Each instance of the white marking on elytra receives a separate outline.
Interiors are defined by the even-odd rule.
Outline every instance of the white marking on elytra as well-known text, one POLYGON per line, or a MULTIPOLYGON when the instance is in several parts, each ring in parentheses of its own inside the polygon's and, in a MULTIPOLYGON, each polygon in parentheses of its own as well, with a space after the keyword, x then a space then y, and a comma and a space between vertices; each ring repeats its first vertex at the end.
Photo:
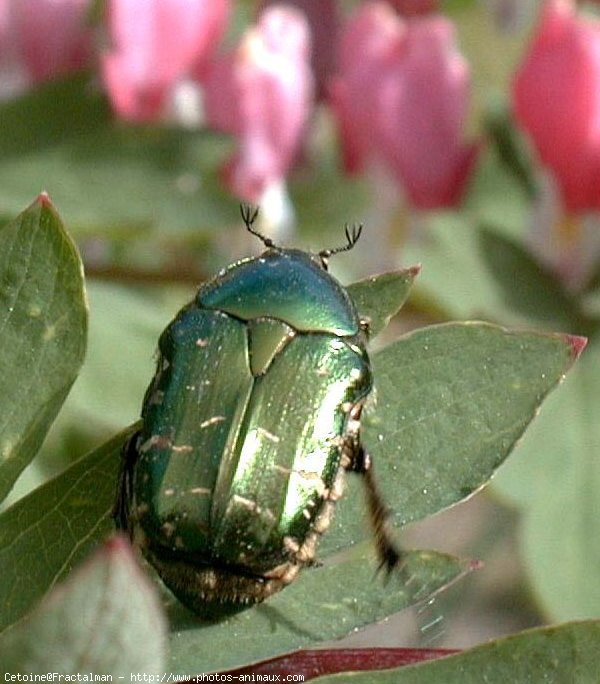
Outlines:
POLYGON ((171 447, 171 451, 177 453, 189 453, 193 451, 193 447, 190 445, 174 445, 171 447))
POLYGON ((232 498, 236 503, 251 511, 256 512, 260 512, 260 508, 255 501, 235 494, 232 498))
POLYGON ((163 435, 157 434, 153 435, 139 446, 139 452, 144 453, 155 447, 162 448, 167 448, 173 445, 170 439, 163 435))
POLYGON ((271 441, 276 444, 280 442, 280 437, 270 432, 263 428, 259 427, 255 431, 263 436, 270 441, 271 441))
POLYGON ((300 546, 297 540, 290 536, 284 536, 283 541, 284 546, 287 551, 291 553, 295 554, 300 550, 300 546))
POLYGON ((191 489, 190 488, 189 493, 195 495, 210 495, 212 494, 212 490, 202 487, 195 487, 191 489))
POLYGON ((163 491, 165 496, 172 496, 176 493, 175 492, 174 488, 168 488, 163 491))
POLYGON ((209 342, 208 338, 198 338, 196 341, 196 346, 200 347, 201 348, 208 346, 209 342))
POLYGON ((319 497, 326 497, 329 490, 327 490, 323 481, 322 476, 320 473, 312 471, 298 470, 292 471, 303 479, 311 483, 311 486, 316 492, 319 497))
POLYGON ((212 425, 220 423, 225 421, 227 417, 223 416, 214 416, 204 421, 200 424, 200 429, 204 429, 212 425))

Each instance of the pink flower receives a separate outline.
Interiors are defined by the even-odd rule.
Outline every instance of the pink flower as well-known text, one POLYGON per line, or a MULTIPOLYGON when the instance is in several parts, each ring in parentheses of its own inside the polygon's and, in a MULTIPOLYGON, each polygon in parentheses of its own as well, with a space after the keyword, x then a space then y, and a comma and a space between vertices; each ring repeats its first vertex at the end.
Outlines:
POLYGON ((544 6, 539 25, 528 53, 516 74, 513 87, 514 110, 518 121, 531 137, 542 163, 551 170, 557 181, 564 205, 568 210, 577 212, 587 209, 600 208, 600 23, 578 17, 574 5, 566 0, 552 0, 544 6))
POLYGON ((339 118, 347 170, 358 171, 371 164, 383 165, 394 175, 404 189, 412 205, 423 209, 455 205, 459 200, 477 155, 478 146, 463 144, 462 133, 467 113, 469 84, 468 66, 456 49, 453 27, 448 20, 437 16, 404 21, 385 3, 365 3, 349 21, 342 35, 339 56, 340 74, 332 90, 332 101, 339 118))
POLYGON ((215 62, 205 83, 205 107, 209 125, 235 136, 238 141, 238 151, 226 168, 227 181, 233 192, 249 201, 257 201, 269 185, 282 181, 296 158, 312 106, 313 82, 310 66, 308 26, 303 16, 291 7, 280 6, 266 9, 255 27, 248 29, 236 49, 215 62))
POLYGON ((114 108, 123 117, 138 121, 153 120, 160 117, 175 84, 193 70, 200 71, 211 56, 225 28, 229 10, 229 0, 108 0, 108 25, 111 51, 103 57, 102 66, 104 81, 114 108))
POLYGON ((86 25, 86 13, 90 4, 88 0, 14 0, 5 3, 4 11, 9 21, 8 31, 12 36, 15 56, 22 62, 30 78, 36 81, 44 81, 64 73, 85 67, 88 62, 91 51, 91 31, 86 25))
MULTIPOLYGON (((309 26, 311 35, 311 46, 312 50, 311 63, 315 79, 317 93, 320 98, 325 97, 327 90, 327 82, 334 72, 335 64, 335 49, 340 22, 338 0, 286 0, 286 4, 294 6, 304 14, 309 26)), ((267 7, 276 4, 281 4, 281 0, 263 0, 260 4, 261 11, 267 7)))

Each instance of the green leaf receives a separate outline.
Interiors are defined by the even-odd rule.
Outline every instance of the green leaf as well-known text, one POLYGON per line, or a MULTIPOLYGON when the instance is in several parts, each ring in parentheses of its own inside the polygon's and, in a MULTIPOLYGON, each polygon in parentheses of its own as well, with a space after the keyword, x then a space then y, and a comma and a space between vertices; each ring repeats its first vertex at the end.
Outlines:
POLYGON ((74 464, 62 474, 31 493, 0 515, 0 630, 22 617, 55 583, 69 573, 75 565, 83 559, 96 544, 114 529, 110 514, 115 497, 121 446, 136 426, 132 427, 74 464))
MULTIPOLYGON (((536 413, 544 397, 562 378, 585 343, 580 337, 512 331, 485 323, 453 323, 418 330, 393 343, 373 357, 375 389, 365 408, 362 426, 363 441, 373 458, 375 474, 387 504, 394 513, 394 521, 400 525, 428 516, 463 499, 486 483, 508 455, 536 413)), ((358 498, 356 478, 350 478, 350 492, 340 503, 331 530, 322 542, 321 553, 328 553, 368 535, 366 524, 346 502, 358 498)))
POLYGON ((520 320, 529 322, 533 321, 546 327, 553 327, 565 330, 581 329, 581 323, 577 316, 578 305, 574 297, 564 290, 558 280, 542 267, 524 247, 517 242, 499 234, 489 227, 481 226, 479 233, 479 243, 482 261, 492 279, 499 305, 499 316, 506 310, 505 318, 518 316, 520 320), (518 273, 518 283, 514 280, 518 273))
POLYGON ((519 133, 510 109, 503 103, 497 102, 489 106, 484 118, 484 127, 495 148, 500 162, 507 171, 513 175, 515 180, 519 183, 523 191, 531 201, 535 200, 538 191, 535 173, 530 155, 523 138, 519 133))
POLYGON ((419 265, 408 269, 376 275, 354 283, 348 286, 347 290, 355 304, 360 316, 365 317, 369 320, 370 337, 373 338, 387 326, 390 320, 401 308, 408 297, 413 282, 420 270, 419 265))
POLYGON ((22 471, 35 455, 77 375, 85 354, 87 318, 82 265, 74 245, 64 230, 61 221, 46 195, 42 194, 28 209, 0 230, 0 375, 3 385, 0 402, 0 499, 4 498, 22 471))
POLYGON ((518 505, 522 517, 521 552, 535 596, 546 614, 553 620, 567 620, 597 617, 600 613, 600 462, 600 421, 598 417, 598 402, 600 382, 600 340, 594 337, 559 392, 552 396, 520 447, 519 458, 511 460, 494 481, 494 490, 518 505))
POLYGON ((127 541, 121 537, 114 537, 98 550, 61 585, 55 588, 35 611, 0 636, 0 672, 5 675, 53 673, 67 675, 90 673, 118 678, 130 678, 132 673, 158 674, 164 670, 166 658, 166 624, 157 595, 151 583, 141 569, 127 541))
POLYGON ((217 623, 202 622, 179 606, 174 608, 169 672, 187 674, 234 668, 342 636, 386 617, 443 588, 469 571, 473 566, 453 557, 433 552, 413 551, 408 554, 403 576, 392 576, 386 585, 376 576, 376 562, 366 555, 339 563, 304 570, 297 581, 264 603, 217 623), (415 580, 409 584, 401 581, 411 577, 415 580))
POLYGON ((313 679, 320 684, 332 684, 340 682, 355 684, 367 683, 382 684, 480 684, 484 682, 488 684, 531 684, 544 682, 544 684, 590 684, 597 681, 600 668, 600 653, 598 646, 600 639, 600 621, 591 621, 531 630, 482 645, 459 654, 420 664, 376 672, 344 673, 313 679))

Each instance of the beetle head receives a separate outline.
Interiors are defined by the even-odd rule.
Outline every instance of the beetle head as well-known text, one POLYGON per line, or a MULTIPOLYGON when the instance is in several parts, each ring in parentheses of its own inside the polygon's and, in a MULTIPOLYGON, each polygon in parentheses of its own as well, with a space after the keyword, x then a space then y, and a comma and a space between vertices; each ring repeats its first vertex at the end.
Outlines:
MULTIPOLYGON (((363 224, 353 224, 351 230, 348 224, 345 224, 344 228, 347 241, 345 245, 334 248, 322 250, 315 255, 315 260, 324 270, 328 271, 328 266, 329 258, 335 254, 351 250, 360 238, 363 228, 363 224)), ((259 238, 268 249, 278 249, 273 240, 267 237, 255 229, 253 225, 258 215, 259 207, 248 204, 240 204, 240 212, 245 225, 249 232, 259 238)))

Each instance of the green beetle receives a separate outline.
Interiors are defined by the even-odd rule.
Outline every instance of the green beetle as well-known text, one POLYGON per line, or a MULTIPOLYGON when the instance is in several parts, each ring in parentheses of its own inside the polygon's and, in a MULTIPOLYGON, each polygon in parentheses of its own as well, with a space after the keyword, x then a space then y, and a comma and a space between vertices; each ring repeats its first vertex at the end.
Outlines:
POLYGON ((341 495, 345 470, 354 470, 364 476, 371 522, 381 563, 389 572, 402 558, 392 543, 385 526, 385 511, 373 480, 369 458, 360 442, 360 418, 362 407, 373 386, 367 348, 368 322, 361 321, 347 291, 326 271, 329 256, 353 248, 363 227, 346 230, 347 243, 343 247, 314 254, 277 247, 252 227, 258 211, 243 205, 242 216, 248 230, 262 240, 267 249, 260 256, 236 262, 201 287, 195 299, 179 312, 160 337, 157 371, 144 397, 141 428, 126 445, 114 514, 117 526, 126 531, 177 598, 198 613, 206 613, 217 605, 235 607, 264 600, 294 580, 302 567, 313 562, 318 538, 328 527, 335 502, 341 495))

